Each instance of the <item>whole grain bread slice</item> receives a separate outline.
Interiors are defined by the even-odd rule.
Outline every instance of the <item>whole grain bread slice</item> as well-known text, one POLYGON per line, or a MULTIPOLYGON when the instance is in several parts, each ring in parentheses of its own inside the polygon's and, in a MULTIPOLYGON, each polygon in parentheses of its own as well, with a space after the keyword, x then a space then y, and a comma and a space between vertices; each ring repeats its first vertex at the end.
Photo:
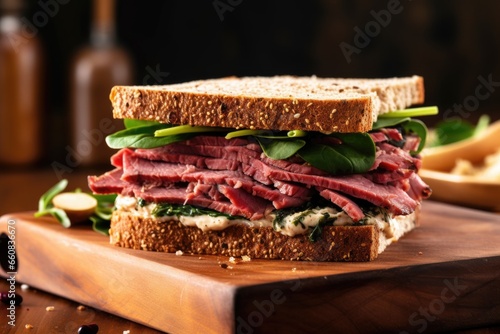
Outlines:
POLYGON ((416 227, 418 223, 419 210, 407 216, 400 216, 391 223, 399 224, 395 229, 397 235, 388 235, 376 225, 340 226, 324 226, 321 235, 315 242, 310 241, 307 235, 299 235, 292 237, 274 231, 272 227, 250 227, 243 224, 233 225, 221 230, 203 231, 197 227, 186 226, 175 220, 163 220, 152 217, 145 217, 121 210, 115 210, 112 215, 110 233, 110 243, 114 245, 128 248, 171 253, 179 251, 186 254, 211 255, 218 255, 232 257, 248 256, 252 259, 269 259, 319 261, 340 261, 357 262, 374 260, 390 243, 416 227))
POLYGON ((273 76, 275 77, 230 77, 159 86, 114 86, 110 95, 114 117, 157 121, 172 124, 186 124, 202 126, 214 126, 240 129, 289 130, 299 129, 308 131, 333 132, 365 132, 371 129, 379 114, 406 108, 414 104, 421 104, 424 100, 424 86, 422 77, 416 76, 396 78, 374 79, 322 78, 316 77, 273 76))

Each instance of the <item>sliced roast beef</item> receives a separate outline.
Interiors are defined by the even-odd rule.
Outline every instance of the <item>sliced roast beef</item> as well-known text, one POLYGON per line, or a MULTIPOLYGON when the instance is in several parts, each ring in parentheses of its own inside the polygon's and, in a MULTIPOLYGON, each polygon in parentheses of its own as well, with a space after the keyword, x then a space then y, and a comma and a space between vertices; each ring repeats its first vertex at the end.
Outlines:
POLYGON ((388 141, 386 140, 388 139, 387 136, 385 134, 379 131, 380 132, 374 132, 370 133, 370 135, 372 139, 375 143, 380 142, 388 141))
POLYGON ((122 190, 129 184, 125 181, 121 180, 123 169, 117 168, 98 176, 88 176, 88 183, 89 187, 95 194, 118 194, 122 193, 122 190))
POLYGON ((380 129, 379 131, 387 135, 388 138, 396 142, 399 142, 404 140, 403 136, 399 130, 395 128, 382 128, 384 129, 380 129))
POLYGON ((350 216, 354 222, 357 222, 363 218, 364 214, 360 207, 352 200, 332 190, 319 187, 318 189, 320 196, 330 201, 338 206, 350 216))
POLYGON ((89 187, 96 193, 121 193, 143 198, 148 201, 195 205, 250 219, 259 219, 272 210, 299 206, 309 200, 314 194, 318 194, 344 210, 356 222, 365 216, 356 201, 366 201, 378 206, 384 207, 394 214, 408 214, 414 211, 420 200, 430 195, 430 189, 416 174, 421 164, 420 156, 411 156, 407 150, 418 147, 419 141, 408 137, 405 142, 398 129, 382 129, 370 134, 377 147, 375 162, 370 171, 364 174, 341 176, 332 176, 306 164, 298 156, 285 160, 274 160, 263 155, 259 145, 245 138, 226 139, 218 136, 198 136, 186 141, 152 149, 123 149, 112 157, 111 162, 117 169, 97 177, 89 177, 89 187), (397 142, 405 147, 396 147, 388 142, 397 142))
POLYGON ((262 218, 268 214, 274 209, 271 204, 262 198, 254 196, 251 194, 240 188, 234 188, 227 185, 222 184, 217 186, 221 193, 228 198, 235 208, 237 208, 241 215, 250 219, 251 220, 258 219, 262 218))
POLYGON ((261 219, 274 209, 262 199, 244 193, 230 190, 234 188, 222 189, 229 196, 229 200, 216 200, 203 196, 186 196, 187 192, 185 187, 168 188, 162 187, 144 188, 137 185, 131 185, 135 197, 144 199, 149 202, 155 202, 160 203, 164 202, 174 204, 199 206, 207 208, 231 215, 244 217, 251 220, 261 219))
POLYGON ((416 174, 412 174, 408 179, 410 186, 410 196, 416 200, 420 201, 420 200, 429 198, 432 192, 431 188, 421 179, 419 175, 416 174))
POLYGON ((417 203, 407 193, 395 187, 388 185, 383 185, 374 183, 361 175, 337 176, 322 176, 292 173, 265 164, 258 160, 254 160, 252 165, 244 169, 245 173, 254 173, 249 175, 272 183, 272 180, 279 180, 297 182, 333 190, 341 192, 356 198, 362 199, 372 203, 375 205, 385 207, 395 214, 409 214, 415 210, 417 203))

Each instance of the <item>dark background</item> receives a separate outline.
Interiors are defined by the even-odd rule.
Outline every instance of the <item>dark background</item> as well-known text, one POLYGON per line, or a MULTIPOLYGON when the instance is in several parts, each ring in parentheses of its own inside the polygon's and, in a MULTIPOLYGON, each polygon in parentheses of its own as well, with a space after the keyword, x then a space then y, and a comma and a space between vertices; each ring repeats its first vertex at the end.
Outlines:
MULTIPOLYGON (((218 0, 231 8, 219 14, 211 0, 144 1, 118 0, 117 13, 118 41, 129 51, 135 62, 135 83, 142 84, 151 69, 158 69, 165 73, 159 85, 189 80, 232 75, 268 75, 285 74, 339 77, 379 77, 402 76, 417 74, 425 77, 426 105, 438 105, 442 114, 430 119, 431 123, 444 119, 443 112, 475 95, 475 88, 481 84, 480 77, 500 82, 500 25, 499 20, 500 2, 494 0, 460 1, 444 0, 440 1, 404 0, 399 2, 400 13, 390 16, 390 22, 380 29, 348 62, 340 47, 343 42, 355 47, 356 27, 364 31, 368 23, 375 22, 374 15, 397 1, 331 0, 292 1, 218 0)), ((67 115, 68 68, 73 54, 89 40, 91 9, 91 1, 69 0, 68 4, 61 4, 58 12, 40 31, 48 56, 49 119, 64 119, 67 115)), ((482 113, 488 113, 495 119, 500 118, 500 90, 496 86, 486 99, 481 100, 479 106, 464 116, 473 121, 482 113)), ((32 0, 26 18, 40 10, 39 2, 32 0)), ((108 116, 111 110, 103 110, 108 116)))

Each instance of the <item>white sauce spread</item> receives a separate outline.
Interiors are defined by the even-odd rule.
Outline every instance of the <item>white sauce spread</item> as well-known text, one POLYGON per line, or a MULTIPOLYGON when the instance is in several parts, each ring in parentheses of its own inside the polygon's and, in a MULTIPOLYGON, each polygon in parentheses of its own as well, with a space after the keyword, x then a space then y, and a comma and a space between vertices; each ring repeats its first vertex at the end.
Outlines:
MULTIPOLYGON (((333 225, 340 226, 346 226, 355 224, 351 218, 343 211, 339 211, 330 207, 322 208, 318 208, 310 209, 305 212, 298 212, 290 215, 284 218, 282 226, 278 226, 277 231, 285 235, 290 236, 307 233, 316 226, 326 212, 331 218, 335 218, 333 225), (294 224, 300 215, 300 223, 294 224)), ((192 217, 186 216, 172 216, 154 217, 162 221, 169 221, 173 220, 181 222, 184 226, 195 226, 204 231, 215 230, 222 230, 234 224, 244 224, 251 227, 273 227, 273 221, 276 215, 272 214, 264 219, 252 221, 245 219, 229 219, 224 216, 213 217, 208 215, 201 215, 192 217)), ((367 216, 364 222, 365 225, 376 225, 381 232, 380 249, 382 250, 393 241, 397 240, 407 231, 413 226, 414 215, 392 217, 379 212, 376 216, 367 216)), ((157 204, 151 203, 143 206, 139 206, 137 198, 126 196, 118 196, 115 203, 116 208, 122 211, 126 211, 143 218, 153 218, 152 213, 157 204)))

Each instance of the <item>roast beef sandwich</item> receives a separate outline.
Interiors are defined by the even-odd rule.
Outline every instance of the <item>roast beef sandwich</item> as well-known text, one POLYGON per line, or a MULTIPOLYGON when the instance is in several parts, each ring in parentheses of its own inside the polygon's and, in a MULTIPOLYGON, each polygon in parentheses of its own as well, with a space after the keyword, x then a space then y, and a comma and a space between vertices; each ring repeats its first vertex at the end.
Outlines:
POLYGON ((380 79, 343 79, 308 77, 277 76, 273 77, 233 77, 159 86, 115 86, 110 93, 114 117, 124 119, 126 129, 106 137, 107 144, 119 151, 110 158, 113 169, 102 175, 89 177, 89 186, 95 194, 118 194, 109 230, 111 243, 119 246, 152 251, 216 255, 234 257, 321 261, 367 261, 375 259, 389 245, 417 226, 422 200, 430 196, 431 190, 418 176, 421 159, 419 153, 425 143, 426 129, 422 122, 408 116, 429 112, 429 108, 407 108, 424 102, 423 78, 418 76, 380 79))

